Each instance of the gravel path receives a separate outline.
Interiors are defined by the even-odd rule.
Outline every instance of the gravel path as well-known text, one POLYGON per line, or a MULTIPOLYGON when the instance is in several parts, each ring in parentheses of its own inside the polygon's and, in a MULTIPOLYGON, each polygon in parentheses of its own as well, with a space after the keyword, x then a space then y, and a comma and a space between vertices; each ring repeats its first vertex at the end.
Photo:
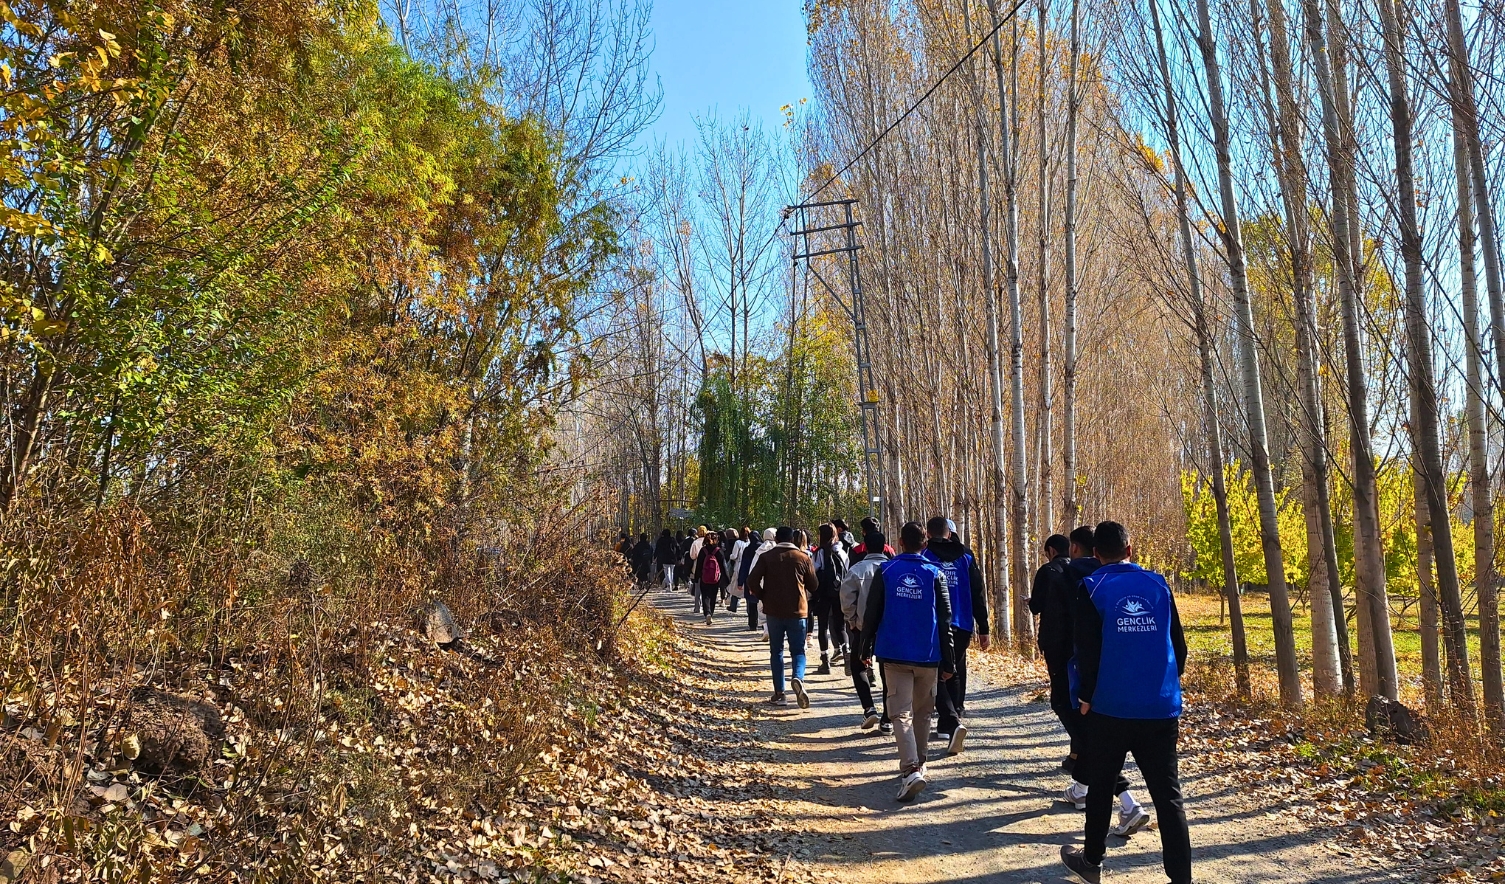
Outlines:
MULTIPOLYGON (((1068 780, 1057 765, 1066 751, 1065 735, 1046 704, 1035 699, 1044 685, 1036 677, 1008 676, 983 655, 969 686, 970 731, 965 753, 949 759, 932 747, 931 784, 911 805, 895 803, 897 758, 891 738, 859 730, 859 708, 849 679, 841 674, 809 677, 811 709, 763 707, 753 716, 769 777, 785 792, 782 807, 790 825, 808 834, 789 858, 816 875, 849 884, 955 882, 1018 884, 1070 881, 1057 857, 1062 844, 1080 843, 1083 815, 1056 799, 1068 780)), ((1307 830, 1291 813, 1268 809, 1258 794, 1204 787, 1203 775, 1184 778, 1197 881, 1231 884, 1266 882, 1361 884, 1407 880, 1401 873, 1345 855, 1328 830, 1307 830)), ((656 606, 673 614, 684 632, 708 644, 735 690, 751 705, 760 705, 770 691, 766 645, 745 628, 745 615, 720 611, 710 628, 689 614, 689 596, 654 593, 656 606)), ((1135 884, 1167 881, 1160 867, 1158 834, 1153 826, 1127 841, 1110 836, 1105 880, 1135 884)), ((1129 777, 1142 801, 1149 799, 1132 767, 1129 777)), ((813 652, 810 669, 813 674, 819 652, 813 652)))

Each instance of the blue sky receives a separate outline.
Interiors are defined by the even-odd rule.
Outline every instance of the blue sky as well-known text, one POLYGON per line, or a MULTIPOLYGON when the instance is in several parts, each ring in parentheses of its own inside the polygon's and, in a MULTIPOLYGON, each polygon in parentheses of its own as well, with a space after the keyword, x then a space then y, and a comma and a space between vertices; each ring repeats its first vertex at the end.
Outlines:
POLYGON ((697 137, 693 119, 714 109, 723 117, 733 117, 744 107, 772 133, 783 122, 778 108, 810 96, 811 90, 805 67, 806 35, 800 0, 655 0, 652 17, 656 46, 652 61, 653 72, 660 78, 664 90, 663 113, 645 138, 692 145, 697 137))

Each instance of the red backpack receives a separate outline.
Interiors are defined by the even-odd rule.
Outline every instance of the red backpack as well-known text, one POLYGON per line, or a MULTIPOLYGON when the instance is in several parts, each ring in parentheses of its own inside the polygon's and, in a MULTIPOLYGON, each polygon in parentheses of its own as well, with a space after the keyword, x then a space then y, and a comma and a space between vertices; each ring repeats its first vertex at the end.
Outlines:
POLYGON ((719 584, 721 580, 721 570, 718 557, 713 554, 708 556, 703 568, 701 582, 708 585, 719 584))

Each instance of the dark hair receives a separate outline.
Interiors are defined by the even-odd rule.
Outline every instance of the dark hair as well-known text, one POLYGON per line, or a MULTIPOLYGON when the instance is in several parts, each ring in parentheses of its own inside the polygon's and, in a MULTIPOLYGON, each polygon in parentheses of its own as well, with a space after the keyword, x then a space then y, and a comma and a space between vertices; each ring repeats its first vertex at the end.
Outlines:
POLYGON ((924 529, 916 522, 911 521, 902 526, 900 537, 902 547, 907 552, 917 551, 923 546, 926 539, 924 529))
POLYGON ((1073 529, 1070 533, 1069 538, 1070 542, 1076 544, 1079 548, 1091 552, 1094 548, 1094 530, 1092 526, 1083 525, 1073 529))
POLYGON ((748 539, 751 535, 751 526, 744 524, 741 528, 739 534, 740 539, 748 539))
POLYGON ((822 547, 827 546, 835 541, 837 534, 835 527, 828 523, 818 526, 818 532, 819 542, 822 547))
POLYGON ((931 538, 943 538, 949 535, 948 519, 943 516, 934 516, 929 519, 926 524, 926 531, 931 538))
POLYGON ((831 520, 831 524, 837 528, 840 531, 844 532, 850 529, 848 525, 842 518, 837 517, 831 520))
POLYGON ((704 544, 709 545, 718 545, 722 539, 722 535, 718 532, 714 531, 710 531, 705 535, 704 544))
POLYGON ((660 535, 661 539, 672 539, 672 535, 671 530, 666 528, 662 530, 660 535))
POLYGON ((859 523, 865 535, 871 533, 876 532, 881 530, 881 524, 874 518, 870 516, 863 518, 859 523))
POLYGON ((1123 525, 1114 521, 1102 521, 1096 527, 1094 533, 1094 551, 1104 557, 1111 558, 1120 558, 1124 556, 1130 546, 1130 538, 1129 533, 1123 525))
POLYGON ((639 542, 647 542, 649 538, 649 533, 644 532, 639 535, 639 542))
POLYGON ((863 542, 867 554, 881 554, 887 544, 885 535, 879 531, 873 531, 865 535, 863 542))
POLYGON ((794 533, 794 528, 787 526, 780 526, 776 529, 775 536, 775 543, 787 543, 793 541, 794 533))
POLYGON ((1069 555, 1069 541, 1067 537, 1059 534, 1053 534, 1044 541, 1044 547, 1052 552, 1057 556, 1064 556, 1069 555))

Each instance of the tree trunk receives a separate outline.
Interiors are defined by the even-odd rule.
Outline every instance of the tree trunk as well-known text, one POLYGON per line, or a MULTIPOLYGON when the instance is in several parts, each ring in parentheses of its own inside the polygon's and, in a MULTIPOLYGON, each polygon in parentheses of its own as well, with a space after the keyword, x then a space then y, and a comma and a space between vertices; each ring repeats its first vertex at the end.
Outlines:
POLYGON ((1196 0, 1200 31, 1198 41, 1206 71, 1223 217, 1221 231, 1235 303, 1235 314, 1240 342, 1240 367, 1247 404, 1252 468, 1258 493, 1261 541, 1267 573, 1281 702, 1287 708, 1299 708, 1303 703, 1288 590, 1286 585, 1265 423, 1264 406, 1239 218, 1232 177, 1229 132, 1216 46, 1212 32, 1208 0, 1196 0))
POLYGON ((1438 594, 1444 620, 1444 638, 1448 653, 1448 677, 1455 704, 1467 709, 1472 707, 1473 695, 1455 554, 1451 534, 1439 430, 1439 415, 1433 364, 1433 348, 1423 287, 1423 247, 1416 213, 1411 110, 1405 75, 1404 49, 1396 11, 1390 0, 1378 0, 1389 93, 1398 192, 1397 196, 1402 256, 1405 267, 1404 300, 1408 360, 1414 408, 1413 436, 1429 514, 1433 525, 1440 526, 1432 534, 1436 559, 1438 594))
POLYGON ((1219 532, 1220 547, 1224 576, 1224 590, 1232 639, 1236 684, 1240 696, 1249 697, 1251 690, 1247 642, 1238 587, 1221 440, 1217 416, 1210 336, 1187 203, 1186 184, 1183 166, 1174 94, 1157 3, 1151 2, 1150 7, 1160 71, 1165 88, 1166 108, 1166 131, 1174 165, 1174 193, 1197 344, 1202 385, 1203 407, 1219 532))
POLYGON ((1038 166, 1038 293, 1040 358, 1038 431, 1039 443, 1037 462, 1037 542, 1054 530, 1052 466, 1053 457, 1052 444, 1052 395, 1050 321, 1052 313, 1048 292, 1051 224, 1050 220, 1049 145, 1046 122, 1048 54, 1046 0, 1039 0, 1037 48, 1038 88, 1037 120, 1039 149, 1038 166))
MULTIPOLYGON (((1486 721, 1493 730, 1505 729, 1505 685, 1502 681, 1497 575, 1494 563, 1494 510, 1491 496, 1484 400, 1483 341, 1479 332, 1474 220, 1476 207, 1485 242, 1486 283, 1492 309, 1501 301, 1498 255, 1487 179, 1476 185, 1472 180, 1475 155, 1482 170, 1482 147, 1479 142, 1476 104, 1458 0, 1446 0, 1450 67, 1449 88, 1454 134, 1454 157, 1457 195, 1462 305, 1466 342, 1466 419, 1468 431, 1472 525, 1474 533, 1476 588, 1479 616, 1481 674, 1486 721)), ((1492 310, 1497 349, 1505 340, 1505 319, 1492 310)), ((1501 367, 1505 371, 1505 353, 1497 352, 1501 367)))
POLYGON ((1417 571, 1420 614, 1419 614, 1423 688, 1429 710, 1440 711, 1444 709, 1442 671, 1439 636, 1440 622, 1434 577, 1434 554, 1431 525, 1423 482, 1419 473, 1413 469, 1412 476, 1417 544, 1417 571))
MULTIPOLYGON (((1016 23, 1010 83, 1006 88, 1000 37, 995 33, 993 39, 993 57, 1000 102, 999 128, 1001 136, 999 158, 1003 171, 1005 198, 1006 275, 1011 323, 1010 331, 1012 446, 1010 470, 1010 554, 1012 570, 1011 582, 1021 590, 1014 594, 1014 640, 1021 649, 1029 648, 1034 624, 1025 600, 1029 576, 1027 572, 1029 557, 1026 534, 1028 519, 1025 415, 1024 411, 1022 306, 1019 289, 1017 192, 1016 167, 1013 151, 1011 115, 1017 115, 1017 27, 1016 23)), ((999 20, 997 0, 987 0, 991 19, 996 27, 999 20)))
POLYGON ((1064 237, 1065 289, 1063 361, 1062 441, 1065 527, 1069 530, 1076 526, 1080 518, 1080 505, 1076 475, 1076 425, 1075 404, 1077 377, 1076 313, 1078 296, 1076 231, 1077 173, 1077 127, 1081 98, 1077 88, 1080 54, 1079 35, 1079 0, 1072 0, 1070 15, 1070 57, 1068 65, 1068 79, 1065 159, 1066 175, 1064 237))
MULTIPOLYGON (((1377 483, 1371 435, 1358 312, 1363 258, 1360 242, 1354 167, 1356 153, 1346 71, 1346 42, 1337 4, 1328 0, 1327 25, 1330 40, 1323 35, 1323 15, 1317 0, 1303 0, 1306 36, 1322 106, 1325 154, 1332 192, 1330 220, 1331 241, 1336 267, 1343 332, 1354 498, 1356 601, 1360 657, 1359 686, 1365 694, 1398 698, 1398 683, 1391 630, 1377 502, 1377 483)), ((1341 611, 1341 588, 1334 581, 1335 611, 1341 611)), ((1347 670, 1344 684, 1351 689, 1354 674, 1347 670)))
MULTIPOLYGON (((990 475, 997 520, 1000 525, 1006 521, 1005 447, 1003 425, 1003 383, 999 343, 999 292, 995 286, 995 276, 991 251, 991 208, 988 176, 989 156, 987 149, 985 91, 974 66, 971 71, 976 115, 975 121, 979 183, 981 266, 987 313, 987 351, 991 412, 991 433, 993 456, 990 475)), ((994 553, 992 600, 994 627, 1005 647, 1013 636, 1008 580, 999 577, 1006 572, 1006 556, 994 553)), ((969 40, 971 32, 970 9, 971 0, 964 0, 963 6, 969 40)), ((989 546, 1000 553, 1004 546, 990 541, 989 546)))
MULTIPOLYGON (((1335 606, 1328 586, 1338 572, 1335 539, 1330 505, 1327 448, 1318 383, 1316 310, 1314 302, 1310 228, 1307 202, 1308 174, 1302 154, 1302 116, 1297 104, 1283 0, 1265 0, 1269 16, 1270 48, 1276 106, 1272 111, 1270 130, 1275 169, 1281 188, 1290 261, 1297 350, 1300 446, 1303 460, 1304 497, 1308 524, 1309 599, 1311 610, 1313 684, 1316 694, 1336 694, 1341 686, 1340 646, 1336 624, 1344 619, 1341 597, 1335 606)), ((1251 3, 1257 27, 1258 2, 1251 3)))

